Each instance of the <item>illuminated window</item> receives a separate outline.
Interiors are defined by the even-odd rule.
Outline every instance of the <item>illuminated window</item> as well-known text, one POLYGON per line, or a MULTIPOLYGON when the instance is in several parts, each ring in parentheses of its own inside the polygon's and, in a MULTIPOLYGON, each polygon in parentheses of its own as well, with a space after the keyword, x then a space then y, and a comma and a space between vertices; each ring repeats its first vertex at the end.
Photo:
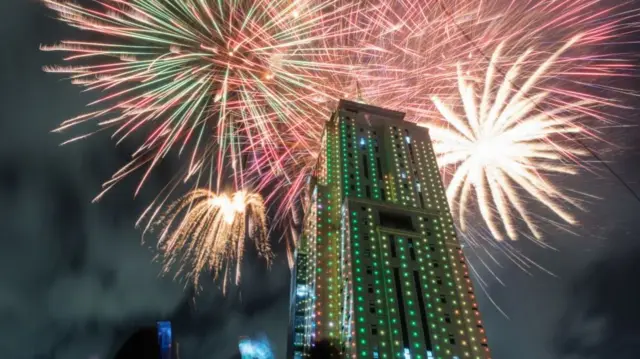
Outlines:
POLYGON ((309 290, 307 285, 303 284, 299 284, 296 289, 296 295, 299 297, 305 297, 308 293, 309 290))

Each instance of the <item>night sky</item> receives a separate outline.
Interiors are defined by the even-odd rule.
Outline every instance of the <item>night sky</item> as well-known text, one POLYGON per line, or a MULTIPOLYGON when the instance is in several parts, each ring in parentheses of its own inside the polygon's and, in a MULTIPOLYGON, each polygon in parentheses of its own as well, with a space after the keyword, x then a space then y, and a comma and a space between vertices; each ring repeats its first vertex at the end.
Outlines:
MULTIPOLYGON (((169 178, 176 164, 168 161, 151 178, 145 191, 135 200, 131 195, 136 182, 127 180, 97 204, 90 203, 103 181, 126 161, 133 147, 128 142, 117 149, 105 134, 61 148, 57 145, 69 136, 49 133, 59 122, 83 112, 83 106, 93 98, 59 77, 41 72, 42 65, 59 63, 59 54, 38 52, 38 44, 50 44, 74 34, 34 0, 1 0, 0 5, 0 33, 3 39, 0 72, 0 239, 0 356, 7 359, 110 359, 119 345, 137 328, 165 319, 173 321, 182 359, 235 358, 239 337, 265 333, 273 342, 278 359, 285 355, 289 275, 282 249, 270 271, 250 253, 245 263, 243 283, 224 297, 212 282, 196 297, 180 283, 159 276, 160 266, 152 261, 153 237, 141 245, 141 233, 133 227, 138 215, 169 178)), ((494 359, 637 359, 640 348, 640 283, 640 203, 605 170, 562 181, 568 186, 599 196, 588 204, 589 212, 577 214, 581 223, 574 235, 547 227, 547 241, 559 251, 544 250, 524 241, 515 244, 557 277, 532 268, 530 276, 502 259, 502 267, 492 266, 506 286, 487 276, 489 293, 511 319, 503 317, 484 296, 479 296, 494 359)), ((640 193, 640 128, 613 129, 607 138, 616 144, 601 156, 640 193)), ((629 123, 638 122, 638 112, 624 112, 629 123)))

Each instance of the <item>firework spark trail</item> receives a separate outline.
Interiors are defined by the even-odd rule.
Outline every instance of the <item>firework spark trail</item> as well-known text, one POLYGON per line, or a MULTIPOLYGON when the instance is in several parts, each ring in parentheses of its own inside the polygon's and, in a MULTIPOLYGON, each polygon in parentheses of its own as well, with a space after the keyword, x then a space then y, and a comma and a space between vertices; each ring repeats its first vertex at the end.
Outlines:
MULTIPOLYGON (((542 137, 533 152, 547 156, 543 161, 531 159, 532 153, 519 152, 529 163, 516 162, 520 183, 508 176, 502 188, 487 180, 485 190, 460 180, 452 181, 461 161, 447 162, 443 170, 452 193, 452 206, 473 201, 487 205, 480 214, 492 228, 495 238, 510 237, 520 228, 511 216, 527 212, 524 199, 508 197, 528 191, 533 202, 542 202, 562 219, 573 223, 572 213, 554 201, 580 204, 557 188, 548 176, 544 181, 536 176, 544 172, 569 174, 586 165, 572 143, 573 129, 583 138, 602 140, 607 136, 603 129, 620 121, 608 110, 622 106, 621 97, 635 94, 608 84, 610 78, 632 75, 633 65, 625 53, 615 53, 615 45, 622 43, 628 34, 637 32, 638 10, 625 11, 626 1, 609 7, 596 0, 430 0, 302 1, 116 0, 100 0, 96 10, 58 0, 42 0, 70 25, 99 34, 106 42, 69 41, 42 49, 68 52, 67 60, 85 65, 46 69, 68 74, 75 83, 106 95, 92 104, 99 108, 64 123, 59 130, 96 119, 103 128, 115 127, 118 138, 123 139, 136 132, 149 131, 133 160, 105 184, 105 190, 136 170, 146 169, 141 185, 151 169, 173 149, 189 152, 189 168, 181 179, 202 178, 212 189, 225 180, 230 168, 236 187, 270 192, 264 202, 278 207, 277 222, 296 224, 300 200, 319 151, 324 123, 337 98, 344 97, 405 112, 410 121, 438 128, 432 133, 441 157, 450 152, 463 153, 459 139, 478 133, 469 121, 479 122, 478 115, 496 109, 490 116, 493 129, 509 132, 521 142, 531 141, 524 132, 533 131, 542 137), (543 129, 532 120, 540 106, 549 117, 543 129), (569 131, 564 134, 549 134, 552 127, 569 131), (504 97, 505 104, 495 100, 502 86, 504 97), (556 117, 568 121, 562 126, 552 123, 556 117), (500 50, 494 62, 490 59, 496 48, 500 50), (466 134, 456 130, 467 126, 466 134)), ((539 235, 544 231, 533 218, 526 225, 529 232, 539 235)), ((484 146, 484 159, 488 154, 501 146, 484 146)), ((509 167, 488 174, 499 179, 509 167)), ((154 216, 160 208, 148 208, 154 216)), ((466 216, 457 213, 462 225, 466 216)))
MULTIPOLYGON (((114 0, 96 1, 95 9, 64 1, 44 0, 45 4, 57 12, 61 20, 77 28, 99 34, 101 40, 92 42, 64 41, 58 45, 41 47, 46 51, 61 51, 69 54, 65 60, 84 64, 65 67, 45 67, 46 71, 68 74, 73 82, 91 91, 100 91, 107 94, 89 105, 105 107, 64 122, 57 131, 96 120, 102 129, 114 128, 118 143, 137 133, 146 134, 146 139, 134 154, 132 161, 115 173, 98 196, 97 200, 122 179, 137 171, 144 170, 137 193, 154 167, 174 148, 179 154, 190 150, 188 166, 144 212, 138 222, 147 221, 145 232, 155 223, 171 193, 181 183, 194 176, 197 188, 201 182, 218 191, 230 171, 238 189, 250 187, 254 173, 267 179, 253 187, 262 190, 281 181, 297 189, 286 195, 275 223, 285 221, 296 228, 298 189, 304 187, 309 155, 317 151, 315 136, 321 132, 327 111, 326 106, 317 106, 319 99, 336 99, 342 97, 338 81, 321 81, 328 75, 347 79, 359 67, 353 61, 344 66, 338 61, 351 52, 355 56, 369 56, 378 49, 366 46, 366 26, 358 19, 373 18, 352 2, 322 1, 318 2, 278 0, 274 1, 144 0, 128 1, 114 0), (290 176, 301 165, 303 169, 298 176, 290 176)), ((168 224, 160 239, 171 264, 181 244, 193 251, 205 242, 203 231, 210 236, 233 237, 220 224, 210 223, 208 231, 196 226, 197 219, 217 218, 202 197, 206 193, 197 191, 188 195, 177 205, 170 206, 169 212, 186 210, 184 223, 170 236, 168 224), (197 237, 191 242, 186 241, 188 234, 197 237)), ((192 279, 199 270, 209 265, 218 273, 224 257, 219 248, 212 248, 211 257, 195 257, 194 270, 189 275, 192 279)), ((266 199, 275 202, 277 195, 266 199)), ((294 240, 286 242, 293 248, 294 240)))
MULTIPOLYGON (((217 167, 232 167, 237 189, 242 187, 242 161, 239 157, 245 146, 267 154, 280 148, 289 127, 312 121, 309 117, 318 115, 311 98, 326 95, 324 85, 318 81, 324 72, 339 73, 348 70, 335 61, 343 50, 324 46, 331 36, 347 36, 354 29, 344 28, 332 33, 335 19, 350 11, 350 5, 338 6, 334 1, 312 2, 280 0, 273 1, 145 0, 130 1, 116 0, 96 1, 96 9, 58 0, 43 0, 45 4, 57 12, 61 20, 77 28, 99 34, 105 40, 92 42, 64 41, 58 45, 41 47, 46 51, 68 52, 67 61, 84 61, 85 65, 64 67, 48 66, 45 71, 68 74, 73 82, 93 91, 102 91, 108 94, 89 105, 104 106, 104 110, 94 111, 63 122, 58 131, 89 121, 97 121, 101 127, 116 127, 114 135, 121 141, 136 132, 147 131, 147 136, 129 164, 115 174, 112 180, 105 183, 106 191, 121 179, 137 170, 145 169, 138 191, 154 167, 174 148, 181 153, 191 148, 189 175, 201 170, 209 162, 204 155, 214 153, 217 167)), ((219 189, 225 171, 216 171, 215 187, 219 189)))
POLYGON ((576 224, 576 219, 563 204, 582 209, 581 205, 544 177, 544 173, 576 174, 579 167, 585 167, 584 157, 589 154, 578 147, 574 136, 579 133, 585 138, 600 139, 598 131, 591 127, 611 123, 604 108, 619 106, 616 102, 583 85, 585 77, 605 77, 628 74, 630 64, 616 58, 600 55, 588 46, 612 39, 626 16, 637 16, 637 11, 611 20, 612 9, 595 9, 596 1, 564 1, 564 10, 558 17, 548 13, 547 22, 540 22, 540 14, 557 10, 556 4, 541 1, 528 12, 518 8, 523 18, 513 17, 524 31, 504 38, 491 53, 483 42, 487 31, 494 34, 497 30, 489 27, 475 42, 463 28, 458 29, 468 40, 471 52, 481 53, 455 65, 457 73, 457 96, 449 94, 446 101, 436 94, 431 96, 432 102, 443 121, 428 121, 440 165, 450 176, 447 193, 452 208, 457 211, 459 225, 464 232, 466 225, 465 213, 473 192, 480 214, 495 239, 502 240, 504 230, 510 239, 518 237, 518 226, 512 216, 518 215, 537 240, 543 233, 530 217, 520 193, 524 192, 542 204, 567 223, 576 224), (563 25, 554 37, 570 34, 563 44, 540 42, 538 37, 563 25), (532 23, 522 22, 533 15, 532 23), (536 45, 545 49, 535 52, 536 45))
MULTIPOLYGON (((450 202, 462 231, 469 231, 467 204, 476 202, 480 217, 490 230, 483 240, 470 248, 474 251, 496 239, 519 237, 539 241, 547 224, 571 232, 565 225, 577 223, 572 211, 584 208, 579 197, 556 184, 558 175, 575 175, 580 169, 594 170, 586 160, 587 153, 576 143, 575 138, 589 139, 608 146, 605 128, 621 123, 614 108, 629 109, 623 105, 624 97, 638 94, 608 84, 611 78, 634 76, 634 67, 629 54, 609 52, 613 46, 623 44, 627 35, 639 31, 632 23, 638 18, 638 10, 624 11, 625 2, 609 8, 594 0, 483 2, 484 8, 471 1, 447 2, 448 7, 443 9, 437 0, 408 3, 397 2, 380 11, 386 12, 379 25, 389 30, 371 45, 383 50, 373 60, 378 66, 359 79, 356 91, 350 89, 347 98, 406 112, 409 120, 433 128, 431 133, 447 185, 450 202), (539 202, 559 218, 561 223, 529 212, 529 204, 539 202)), ((277 160, 291 165, 284 170, 305 177, 313 170, 317 151, 307 151, 292 159, 283 156, 277 160)), ((512 247, 501 243, 497 255, 505 256, 526 272, 531 266, 549 272, 512 247)), ((279 188, 287 190, 287 198, 300 198, 302 181, 281 181, 279 188)), ((306 135, 320 148, 320 132, 306 135)), ((274 176, 265 181, 271 183, 283 178, 274 176)), ((493 263, 481 263, 489 269, 493 263)), ((471 238, 463 235, 463 242, 471 238)))
POLYGON ((264 204, 261 195, 244 191, 235 192, 231 197, 225 194, 218 195, 208 190, 199 189, 191 192, 167 208, 164 215, 157 220, 156 224, 162 227, 159 238, 158 247, 163 257, 163 271, 168 272, 178 265, 177 276, 182 274, 199 289, 199 278, 204 271, 212 272, 215 279, 222 275, 223 291, 225 293, 227 283, 233 278, 236 285, 241 281, 241 263, 244 253, 245 239, 249 236, 254 242, 260 256, 270 263, 272 255, 268 238, 264 204))
MULTIPOLYGON (((384 97, 383 92, 389 93, 404 87, 398 74, 404 69, 394 67, 388 59, 381 62, 382 56, 391 54, 397 47, 393 34, 398 28, 396 24, 400 16, 394 12, 389 3, 375 0, 356 2, 358 6, 341 19, 333 30, 343 36, 328 36, 323 39, 326 48, 353 49, 342 53, 341 62, 348 71, 325 73, 319 81, 324 91, 313 96, 314 112, 303 121, 290 124, 280 137, 282 146, 277 150, 266 152, 261 150, 261 146, 249 146, 245 148, 246 155, 253 159, 244 173, 246 182, 253 188, 270 193, 265 199, 268 203, 276 204, 278 208, 274 223, 283 223, 289 227, 296 227, 299 221, 294 218, 301 215, 301 198, 309 177, 315 167, 318 154, 321 148, 321 138, 326 120, 340 98, 362 99, 361 88, 373 89, 377 98, 384 97)), ((355 2, 344 1, 338 7, 343 8, 355 2)), ((258 137, 252 140, 255 145, 262 140, 258 137)), ((335 60, 332 54, 329 58, 335 60)))
MULTIPOLYGON (((352 56, 348 61, 358 64, 366 62, 375 66, 359 70, 366 72, 364 76, 333 75, 325 81, 347 85, 344 97, 406 112, 408 120, 424 124, 442 124, 437 119, 444 119, 446 127, 452 125, 453 115, 461 111, 445 104, 462 104, 464 114, 485 113, 488 107, 495 111, 486 115, 501 122, 494 127, 500 129, 525 119, 532 120, 540 105, 547 109, 546 129, 518 126, 519 131, 545 131, 550 136, 559 125, 550 126, 559 116, 570 123, 564 125, 565 134, 556 134, 546 161, 537 161, 535 170, 573 174, 584 164, 585 151, 577 150, 572 139, 578 132, 582 137, 602 141, 605 134, 599 129, 618 120, 607 111, 615 107, 623 107, 618 98, 623 89, 597 87, 601 79, 631 75, 633 65, 620 54, 602 52, 601 43, 611 44, 619 33, 637 31, 626 28, 626 21, 637 17, 637 11, 618 13, 616 7, 602 7, 597 0, 542 1, 486 1, 481 8, 473 1, 446 2, 447 8, 440 6, 441 0, 416 2, 372 2, 378 13, 368 31, 367 46, 378 49, 376 57, 352 56), (503 88, 499 94, 504 99, 494 99, 499 85, 503 88), (511 68, 507 79, 502 74, 511 68), (485 86, 475 89, 477 83, 485 86)), ((320 147, 320 138, 325 116, 315 118, 315 125, 292 128, 304 145, 294 141, 268 162, 277 164, 278 169, 259 179, 264 183, 279 183, 278 188, 288 189, 286 199, 297 199, 305 182, 297 179, 309 175, 320 147)), ((488 195, 486 203, 492 203, 490 212, 485 209, 484 216, 489 216, 499 208, 506 209, 501 203, 514 201, 484 192, 479 195, 488 195)), ((557 205, 552 205, 552 210, 569 222, 575 222, 571 214, 557 205)), ((558 197, 551 182, 539 180, 535 182, 558 197)), ((505 216, 508 237, 515 237, 513 222, 505 216)), ((280 201, 285 214, 290 210, 292 201, 280 201)), ((541 232, 533 222, 526 224, 539 237, 541 232)), ((444 166, 447 173, 454 171, 456 162, 444 166)), ((248 177, 258 179, 256 172, 246 171, 248 177)), ((512 183, 507 189, 512 191, 522 183, 512 183)), ((494 227, 494 233, 498 239, 504 236, 494 227)), ((439 144, 437 151, 448 151, 447 147, 439 144)), ((446 138, 435 138, 439 143, 446 143, 446 138)), ((471 194, 467 189, 464 199, 468 201, 471 194)), ((464 115, 457 120, 464 122, 468 120, 464 115)), ((537 198, 544 203, 551 203, 545 198, 537 198)), ((319 99, 328 102, 333 99, 319 99)))
MULTIPOLYGON (((456 76, 448 82, 456 88, 430 83, 431 75, 417 82, 431 101, 413 98, 404 110, 412 116, 414 121, 435 129, 431 134, 448 189, 447 194, 461 232, 461 239, 486 274, 503 283, 492 267, 503 267, 497 257, 504 257, 527 274, 531 268, 553 275, 511 244, 494 240, 504 238, 503 230, 509 238, 526 238, 544 248, 552 248, 540 239, 545 227, 551 226, 575 235, 571 224, 576 223, 571 209, 584 209, 582 203, 589 195, 558 186, 563 175, 571 175, 582 169, 595 171, 585 156, 589 155, 577 141, 587 139, 600 145, 613 145, 606 140, 606 128, 619 125, 624 119, 617 117, 615 108, 629 109, 623 105, 624 97, 638 94, 610 85, 612 77, 635 77, 631 54, 608 52, 625 42, 626 35, 637 32, 638 9, 628 11, 604 6, 597 1, 568 0, 552 2, 514 2, 494 14, 501 14, 489 27, 470 28, 457 23, 450 12, 443 14, 467 43, 466 50, 468 57, 454 59, 445 66, 456 71, 456 76), (466 223, 477 214, 468 209, 471 202, 476 202, 480 219, 488 229, 480 233, 466 223), (559 218, 559 222, 530 211, 527 204, 541 203, 559 218), (484 126, 479 125, 479 116, 488 112, 493 106, 495 110, 484 126), (502 137, 500 142, 479 141, 502 137), (497 99, 501 86, 503 98, 497 99)), ((477 267, 472 269, 482 286, 487 285, 477 267)))
MULTIPOLYGON (((558 204, 557 200, 574 203, 571 199, 562 195, 559 189, 541 176, 542 171, 571 174, 577 173, 573 165, 562 163, 562 157, 584 157, 585 152, 565 144, 553 141, 553 137, 560 137, 564 134, 580 132, 580 127, 574 121, 581 116, 568 115, 575 103, 555 108, 547 112, 537 113, 535 106, 543 101, 550 95, 546 92, 528 93, 558 56, 580 38, 574 37, 540 65, 518 90, 512 90, 512 83, 520 74, 521 65, 530 53, 526 52, 516 60, 495 92, 492 90, 495 73, 494 63, 499 61, 502 44, 495 51, 487 71, 482 96, 477 96, 473 85, 468 83, 459 66, 459 91, 465 114, 463 119, 437 97, 433 97, 433 102, 443 116, 447 127, 432 126, 430 130, 440 167, 455 167, 447 192, 453 211, 457 209, 462 232, 466 228, 465 211, 468 205, 470 192, 474 189, 481 215, 495 238, 500 240, 504 238, 498 222, 502 223, 509 237, 513 239, 517 238, 517 230, 509 206, 513 207, 536 238, 541 238, 541 233, 528 214, 515 188, 520 187, 551 210, 566 222, 574 224, 576 219, 558 204), (494 218, 494 208, 501 220, 494 218), (475 103, 480 97, 480 104, 475 103)), ((582 105, 591 104, 585 101, 582 105)))

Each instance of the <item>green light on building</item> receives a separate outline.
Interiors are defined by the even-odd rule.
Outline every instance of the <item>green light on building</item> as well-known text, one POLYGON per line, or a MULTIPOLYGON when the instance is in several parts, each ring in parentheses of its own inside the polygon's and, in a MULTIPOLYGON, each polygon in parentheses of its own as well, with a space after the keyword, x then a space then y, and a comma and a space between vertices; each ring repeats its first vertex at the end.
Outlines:
POLYGON ((322 142, 322 148, 314 174, 310 181, 310 207, 306 211, 302 236, 297 250, 292 289, 290 358, 305 358, 315 343, 325 340, 338 345, 343 357, 360 358, 408 358, 445 359, 458 358, 487 359, 491 357, 466 263, 455 230, 427 129, 403 121, 404 114, 358 103, 342 100, 326 126, 322 142))

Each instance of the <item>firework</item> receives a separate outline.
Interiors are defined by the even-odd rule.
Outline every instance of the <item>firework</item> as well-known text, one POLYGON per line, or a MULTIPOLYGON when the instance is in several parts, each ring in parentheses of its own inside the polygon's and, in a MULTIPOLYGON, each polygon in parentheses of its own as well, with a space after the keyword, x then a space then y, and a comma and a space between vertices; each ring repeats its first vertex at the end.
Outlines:
POLYGON ((520 66, 531 52, 525 52, 511 65, 500 85, 493 92, 493 83, 496 73, 494 64, 499 61, 502 44, 495 50, 484 80, 482 95, 478 96, 474 84, 468 83, 462 69, 458 67, 458 83, 464 116, 460 116, 437 97, 433 97, 433 102, 442 114, 446 127, 431 126, 434 149, 438 155, 439 165, 443 167, 455 167, 455 172, 449 183, 447 194, 453 210, 458 212, 461 229, 465 231, 465 210, 468 206, 470 193, 474 190, 481 215, 494 237, 500 240, 504 239, 498 221, 503 224, 509 237, 513 239, 517 238, 517 230, 509 207, 515 208, 516 212, 536 238, 541 238, 541 233, 528 214, 516 188, 521 188, 530 196, 546 206, 565 221, 574 224, 576 219, 556 202, 572 201, 540 174, 546 171, 555 173, 576 174, 575 165, 562 163, 563 158, 584 156, 587 151, 576 149, 574 144, 566 140, 566 134, 579 133, 582 129, 574 123, 579 116, 572 115, 573 108, 590 103, 570 103, 545 111, 538 111, 537 107, 550 94, 545 92, 529 92, 563 51, 580 39, 574 37, 538 67, 519 89, 513 90, 513 83, 520 75, 520 66), (496 209, 499 219, 493 214, 496 209))
POLYGON ((64 59, 83 64, 65 67, 47 66, 45 71, 68 74, 73 82, 91 91, 101 91, 108 94, 89 105, 103 107, 64 122, 58 131, 89 121, 97 121, 101 128, 115 128, 114 135, 121 141, 135 133, 146 136, 130 162, 105 184, 106 190, 134 171, 146 168, 140 187, 156 164, 174 148, 180 153, 190 151, 187 178, 211 165, 216 169, 215 187, 220 188, 227 173, 218 169, 231 167, 237 189, 242 187, 243 166, 247 158, 242 152, 251 151, 268 155, 286 145, 282 142, 297 135, 289 130, 305 123, 314 123, 313 117, 322 117, 312 99, 329 96, 330 88, 320 81, 323 73, 341 73, 349 70, 334 61, 342 50, 326 47, 332 36, 347 36, 351 30, 340 25, 335 19, 349 12, 349 5, 339 6, 333 1, 313 2, 284 0, 238 1, 189 0, 114 0, 96 1, 95 9, 65 1, 43 0, 45 4, 57 12, 61 20, 77 28, 99 34, 95 41, 64 41, 58 45, 41 47, 46 51, 60 51, 70 54, 64 59))
MULTIPOLYGON (((469 217, 479 215, 494 239, 516 238, 522 233, 525 237, 541 239, 543 230, 528 209, 534 201, 548 209, 563 222, 572 225, 576 223, 575 209, 583 209, 580 199, 571 197, 568 190, 553 183, 563 175, 573 175, 588 164, 585 156, 589 154, 576 140, 604 143, 604 129, 619 122, 610 110, 623 107, 620 100, 629 93, 610 85, 613 78, 633 75, 631 57, 608 52, 600 45, 622 44, 626 35, 638 31, 630 22, 638 16, 637 10, 625 11, 622 3, 610 8, 597 1, 583 0, 549 1, 490 1, 481 3, 466 1, 447 2, 435 0, 428 1, 431 11, 411 15, 393 33, 398 50, 386 59, 402 71, 393 76, 392 90, 383 92, 364 86, 364 97, 373 104, 406 112, 408 120, 430 128, 435 151, 444 175, 449 199, 463 233, 468 230, 469 217)), ((536 214, 538 218, 564 229, 565 225, 536 214)))
POLYGON ((609 84, 611 78, 630 75, 633 65, 614 50, 626 35, 636 31, 633 25, 638 11, 625 11, 626 2, 607 7, 596 0, 419 0, 313 1, 103 0, 93 9, 57 0, 42 0, 72 26, 98 34, 99 42, 68 41, 42 49, 69 52, 68 60, 84 63, 73 67, 47 67, 48 71, 67 73, 75 83, 107 94, 93 104, 100 108, 62 124, 60 130, 94 119, 104 128, 113 127, 120 140, 138 132, 146 135, 133 160, 106 183, 106 190, 130 173, 147 166, 141 184, 152 168, 173 149, 190 152, 186 171, 178 179, 202 178, 219 192, 220 184, 232 177, 236 188, 252 188, 265 194, 265 204, 277 206, 276 222, 295 228, 300 222, 303 193, 320 148, 324 123, 337 98, 343 97, 405 112, 409 120, 432 128, 432 135, 449 189, 449 197, 463 228, 467 228, 466 204, 474 202, 494 238, 515 238, 519 227, 513 216, 521 217, 530 233, 539 238, 543 229, 531 218, 526 202, 540 202, 567 223, 576 223, 571 212, 580 205, 552 182, 554 174, 573 174, 585 163, 573 137, 598 139, 605 134, 599 128, 617 123, 607 110, 617 106, 624 91, 609 84), (500 159, 495 155, 506 148, 514 151, 500 159))
POLYGON ((241 263, 247 236, 253 240, 259 255, 269 263, 272 256, 266 228, 267 225, 263 200, 260 195, 243 191, 236 192, 231 196, 224 194, 219 195, 205 189, 199 189, 191 192, 170 206, 156 223, 162 227, 158 246, 164 258, 164 271, 168 272, 178 265, 177 274, 185 274, 187 279, 195 284, 197 289, 201 272, 211 271, 215 278, 222 276, 224 292, 228 281, 233 278, 237 286, 241 277, 241 263))
POLYGON ((502 240, 505 234, 513 240, 518 236, 518 216, 535 238, 540 239, 542 232, 529 213, 526 198, 542 204, 567 224, 576 224, 571 208, 581 208, 579 202, 553 183, 549 174, 574 175, 584 163, 584 158, 588 153, 574 139, 579 138, 599 139, 597 127, 611 125, 605 109, 619 106, 613 99, 620 93, 617 88, 597 86, 598 80, 628 74, 629 63, 602 53, 593 46, 611 40, 617 30, 622 34, 624 16, 636 16, 635 12, 614 18, 614 9, 598 7, 593 1, 562 1, 563 13, 556 15, 552 13, 559 8, 557 2, 528 3, 508 9, 491 26, 472 29, 456 23, 454 30, 468 41, 468 56, 449 65, 455 75, 456 92, 442 86, 441 95, 431 90, 431 108, 417 103, 418 115, 435 111, 437 120, 417 119, 430 128, 440 166, 449 175, 447 195, 464 233, 470 201, 475 202, 482 218, 495 239, 502 240), (514 30, 500 40, 496 34, 507 25, 513 25, 514 30), (613 97, 602 96, 606 91, 613 97), (540 41, 546 36, 549 41, 540 41))

